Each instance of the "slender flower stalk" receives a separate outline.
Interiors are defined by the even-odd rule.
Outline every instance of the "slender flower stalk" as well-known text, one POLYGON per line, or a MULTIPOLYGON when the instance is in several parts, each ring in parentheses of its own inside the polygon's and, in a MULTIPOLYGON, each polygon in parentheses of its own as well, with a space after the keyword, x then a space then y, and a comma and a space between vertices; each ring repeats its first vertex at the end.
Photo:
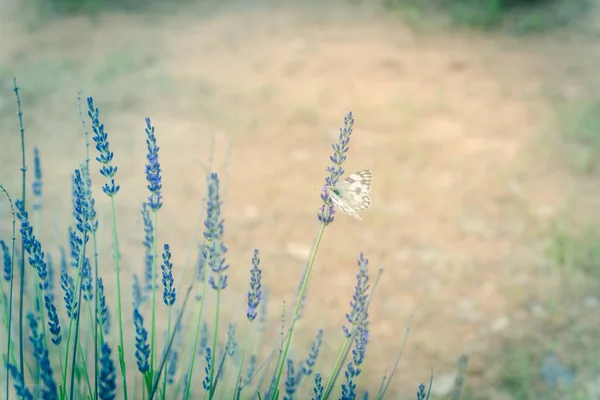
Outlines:
POLYGON ((359 366, 362 364, 368 340, 368 322, 369 288, 368 259, 364 258, 363 252, 359 254, 358 263, 357 281, 352 301, 350 302, 351 312, 345 315, 350 325, 349 327, 343 326, 342 329, 346 339, 337 359, 330 379, 325 387, 324 398, 329 396, 335 383, 354 341, 353 360, 348 363, 346 374, 346 381, 342 386, 342 393, 350 398, 355 395, 355 388, 354 379, 360 372, 359 366))
POLYGON ((142 302, 151 295, 155 280, 153 277, 153 264, 154 266, 153 257, 154 227, 147 201, 142 204, 142 211, 141 211, 144 227, 144 238, 143 242, 144 250, 144 285, 141 298, 142 302))
MULTIPOLYGON (((0 189, 7 198, 11 209, 12 219, 12 250, 4 241, 0 241, 0 247, 2 247, 3 257, 3 279, 9 283, 9 293, 7 298, 3 288, 2 291, 2 298, 5 309, 5 327, 7 331, 7 344, 6 361, 10 360, 15 365, 17 366, 16 351, 13 347, 14 345, 12 337, 12 314, 13 308, 14 274, 14 270, 16 231, 16 213, 10 196, 4 187, 0 184, 0 189)), ((10 375, 8 367, 5 375, 6 383, 6 398, 8 398, 10 385, 10 375)))
POLYGON ((321 197, 323 204, 318 215, 318 219, 321 224, 311 254, 302 284, 299 291, 293 316, 287 339, 276 370, 271 392, 271 400, 276 400, 279 384, 283 371, 293 336, 296 324, 310 276, 315 262, 317 252, 324 233, 325 227, 332 223, 334 219, 335 212, 329 192, 337 183, 344 172, 342 166, 346 159, 351 135, 353 130, 354 120, 352 113, 350 111, 344 119, 344 127, 340 128, 340 132, 338 142, 332 146, 334 153, 330 158, 332 164, 327 168, 328 174, 325 180, 325 184, 322 190, 321 197))
POLYGON ((317 334, 316 338, 313 342, 311 349, 308 356, 304 361, 300 369, 297 374, 296 380, 298 390, 300 390, 305 379, 311 376, 318 357, 319 351, 322 343, 323 331, 324 330, 320 329, 317 334))
MULTIPOLYGON (((33 233, 34 230, 29 221, 29 216, 27 211, 25 211, 24 204, 21 200, 17 200, 15 203, 17 210, 17 217, 20 221, 21 225, 20 231, 24 241, 26 253, 29 255, 28 260, 29 264, 37 271, 38 279, 38 285, 35 285, 36 289, 36 303, 42 308, 43 292, 47 289, 48 283, 48 269, 41 243, 38 240, 33 233)), ((40 313, 42 320, 42 327, 45 328, 45 317, 43 312, 40 313)), ((43 339, 45 340, 46 335, 43 335, 43 339)), ((47 349, 46 342, 45 345, 47 349)))
MULTIPOLYGON (((172 273, 173 265, 171 261, 171 253, 169 244, 165 244, 163 248, 164 251, 162 255, 163 261, 161 268, 162 272, 163 296, 163 302, 168 307, 167 330, 167 338, 169 338, 171 334, 171 316, 172 307, 176 299, 176 290, 174 286, 174 281, 172 273)), ((167 373, 163 378, 163 396, 166 396, 167 373)), ((171 359, 170 356, 167 360, 167 372, 169 371, 171 359)))
MULTIPOLYGON (((94 399, 98 400, 99 382, 99 361, 100 352, 99 347, 104 341, 102 334, 103 329, 101 323, 97 317, 100 311, 100 293, 99 280, 100 282, 98 267, 98 250, 96 232, 97 232, 98 222, 96 219, 95 202, 94 198, 90 195, 89 213, 90 231, 93 243, 94 271, 93 279, 95 287, 93 292, 97 294, 94 298, 94 310, 93 314, 96 315, 93 322, 94 350, 94 399)), ((90 145, 89 130, 85 121, 82 103, 82 91, 78 89, 77 101, 78 111, 84 134, 86 157, 84 161, 84 166, 85 178, 87 183, 87 187, 91 190, 92 184, 90 174, 90 145)))
POLYGON ((123 325, 120 276, 120 258, 118 250, 118 239, 116 221, 115 203, 114 199, 120 188, 116 183, 114 178, 118 169, 117 167, 112 165, 114 154, 109 148, 108 134, 104 130, 104 124, 101 124, 99 118, 99 110, 94 106, 93 97, 87 97, 88 109, 88 115, 92 122, 93 140, 96 145, 96 150, 100 153, 95 159, 101 164, 100 171, 101 175, 106 178, 106 182, 102 187, 103 192, 110 198, 111 204, 112 226, 113 256, 115 261, 117 292, 117 317, 119 329, 119 337, 118 356, 121 375, 123 395, 125 400, 128 400, 127 377, 124 355, 123 325))
MULTIPOLYGON (((236 328, 234 323, 229 323, 228 325, 227 340, 224 348, 221 353, 220 360, 217 368, 216 369, 216 374, 214 379, 215 391, 218 386, 218 383, 222 380, 221 376, 225 375, 225 369, 226 361, 227 357, 233 358, 236 352, 238 345, 237 341, 235 339, 235 328, 236 328)), ((222 387, 224 391, 231 387, 226 380, 222 387)), ((227 395, 226 393, 222 393, 216 398, 221 398, 227 395)), ((229 374, 226 376, 229 377, 229 374)))
POLYGON ((155 352, 156 346, 156 270, 157 248, 157 216, 158 212, 162 206, 162 185, 161 170, 158 155, 159 148, 156 142, 156 137, 154 131, 154 127, 151 122, 150 118, 146 118, 146 126, 145 130, 147 137, 146 142, 148 150, 147 157, 147 163, 145 167, 146 178, 148 183, 147 187, 150 193, 148 200, 148 205, 153 214, 153 219, 154 231, 152 245, 152 283, 152 292, 151 337, 150 372, 151 378, 154 371, 155 352))
POLYGON ((255 249, 252 261, 250 284, 250 288, 247 295, 247 307, 246 316, 250 324, 246 337, 243 349, 237 377, 235 385, 234 394, 238 395, 241 390, 241 377, 250 338, 253 332, 254 322, 257 316, 257 310, 259 306, 262 295, 261 275, 262 271, 260 267, 259 249, 255 249))
MULTIPOLYGON (((86 246, 89 239, 89 234, 91 229, 89 218, 91 195, 91 190, 87 185, 88 181, 85 178, 85 165, 83 162, 80 169, 75 170, 73 177, 74 189, 74 214, 76 221, 76 229, 71 236, 72 242, 72 247, 73 265, 77 265, 78 271, 77 280, 75 284, 75 290, 77 294, 77 304, 81 306, 82 298, 90 300, 92 286, 89 267, 89 262, 86 257, 86 246)), ((77 355, 77 345, 79 344, 80 312, 77 312, 75 316, 75 327, 74 340, 75 346, 72 358, 70 392, 70 399, 74 399, 75 374, 77 355)), ((69 333, 67 337, 67 353, 72 323, 72 318, 69 325, 69 333)), ((87 376, 87 369, 84 368, 84 372, 87 376)))
MULTIPOLYGON (((200 258, 199 274, 202 279, 202 292, 199 298, 198 314, 196 318, 194 345, 188 372, 185 398, 189 398, 193 373, 195 357, 197 353, 197 346, 202 325, 202 315, 209 283, 217 292, 217 297, 215 319, 215 330, 213 334, 213 344, 212 349, 216 348, 216 343, 219 313, 220 293, 226 287, 227 276, 222 273, 229 267, 225 263, 224 255, 228 249, 221 241, 224 232, 223 221, 220 216, 220 208, 222 204, 219 189, 219 179, 217 173, 209 173, 207 177, 207 214, 204 222, 205 228, 204 236, 206 243, 201 246, 202 253, 200 258), (209 270, 218 276, 215 280, 213 275, 209 277, 209 270)), ((214 395, 214 388, 213 381, 214 377, 215 351, 213 350, 211 364, 209 387, 209 398, 214 395)))
MULTIPOLYGON (((24 291, 25 277, 25 239, 22 234, 21 237, 20 274, 19 275, 20 280, 19 297, 19 318, 18 322, 19 342, 19 371, 22 381, 24 378, 24 328, 23 319, 24 309, 23 300, 25 295, 24 291)), ((23 204, 23 209, 26 209, 26 175, 27 169, 25 155, 25 140, 23 118, 23 114, 21 108, 21 102, 18 88, 16 78, 13 78, 13 90, 15 94, 17 105, 17 114, 19 123, 21 142, 21 149, 22 161, 21 165, 22 177, 22 187, 21 200, 23 204)))
POLYGON ((213 275, 210 276, 208 282, 217 295, 212 350, 213 348, 210 375, 210 386, 209 399, 213 399, 216 384, 214 375, 215 371, 215 357, 216 353, 219 321, 220 298, 222 290, 226 289, 227 283, 227 276, 225 272, 229 267, 226 263, 224 255, 227 251, 227 248, 222 241, 224 231, 223 222, 221 218, 221 207, 219 179, 216 173, 211 173, 208 189, 207 214, 204 236, 207 241, 206 255, 207 263, 213 275))

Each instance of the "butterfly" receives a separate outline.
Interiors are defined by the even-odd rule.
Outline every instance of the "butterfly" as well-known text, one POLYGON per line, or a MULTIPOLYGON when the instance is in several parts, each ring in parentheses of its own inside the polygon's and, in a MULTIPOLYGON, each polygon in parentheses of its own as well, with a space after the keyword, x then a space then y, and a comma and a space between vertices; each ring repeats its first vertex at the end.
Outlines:
POLYGON ((371 199, 368 193, 370 193, 373 176, 371 170, 362 170, 349 175, 344 179, 339 181, 337 185, 330 189, 330 196, 334 205, 341 211, 347 215, 351 215, 358 220, 362 219, 357 212, 367 210, 371 204, 371 199))

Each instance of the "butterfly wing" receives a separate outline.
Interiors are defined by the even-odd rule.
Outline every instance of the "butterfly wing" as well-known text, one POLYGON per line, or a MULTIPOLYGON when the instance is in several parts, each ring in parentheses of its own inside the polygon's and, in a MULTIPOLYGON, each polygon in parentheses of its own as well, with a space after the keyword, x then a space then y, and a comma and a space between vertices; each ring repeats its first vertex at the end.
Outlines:
POLYGON ((343 180, 339 183, 338 187, 342 190, 347 190, 352 191, 359 194, 366 194, 370 193, 373 177, 371 170, 361 170, 348 176, 343 180))
POLYGON ((372 172, 369 170, 364 170, 351 174, 338 183, 334 191, 330 192, 333 203, 337 206, 339 210, 360 220, 361 218, 356 211, 363 211, 369 208, 371 204, 371 199, 368 195, 371 189, 372 179, 372 172))

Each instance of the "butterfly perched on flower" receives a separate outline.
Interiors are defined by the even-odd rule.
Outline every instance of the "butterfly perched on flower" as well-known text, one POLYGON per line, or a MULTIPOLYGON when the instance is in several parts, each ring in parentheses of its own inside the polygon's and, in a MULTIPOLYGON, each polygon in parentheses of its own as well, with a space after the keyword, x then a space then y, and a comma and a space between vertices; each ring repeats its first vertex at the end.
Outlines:
POLYGON ((362 170, 349 175, 344 179, 339 181, 338 184, 330 189, 330 196, 334 205, 341 211, 347 215, 351 215, 358 220, 362 219, 357 212, 367 210, 371 204, 371 199, 369 195, 373 177, 371 170, 362 170))

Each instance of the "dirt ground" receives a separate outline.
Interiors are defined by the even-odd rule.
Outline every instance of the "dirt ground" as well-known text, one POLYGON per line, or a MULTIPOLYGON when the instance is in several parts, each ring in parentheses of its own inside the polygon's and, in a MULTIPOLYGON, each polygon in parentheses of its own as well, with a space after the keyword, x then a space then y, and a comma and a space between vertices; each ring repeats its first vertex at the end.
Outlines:
MULTIPOLYGON (((159 243, 171 243, 176 263, 175 280, 179 282, 204 192, 204 172, 215 136, 214 162, 226 185, 225 229, 230 279, 223 306, 224 318, 244 324, 244 300, 253 248, 261 249, 264 280, 270 292, 269 321, 276 339, 282 300, 289 307, 318 225, 319 194, 332 145, 346 113, 352 109, 356 122, 345 169, 349 172, 369 167, 374 173, 373 204, 360 221, 340 214, 326 230, 308 292, 308 301, 292 356, 303 357, 318 328, 326 330, 319 366, 327 372, 342 341, 341 329, 354 286, 357 257, 362 250, 369 259, 374 274, 379 265, 385 270, 371 308, 371 338, 359 386, 375 392, 385 369, 391 367, 412 311, 416 314, 390 398, 412 398, 419 382, 428 382, 432 366, 437 377, 451 377, 460 354, 471 353, 470 375, 480 396, 488 399, 495 379, 494 359, 503 336, 518 336, 533 329, 531 303, 544 298, 553 289, 545 244, 547 228, 576 203, 580 218, 587 219, 598 189, 586 179, 575 179, 555 150, 559 128, 551 98, 572 99, 596 84, 600 44, 573 27, 534 38, 462 31, 420 32, 409 29, 398 17, 384 16, 367 6, 235 6, 212 10, 193 6, 177 11, 103 15, 95 22, 84 17, 2 20, 0 47, 0 180, 15 197, 19 189, 20 148, 11 78, 15 74, 21 87, 29 156, 34 145, 39 146, 44 170, 45 216, 42 238, 46 250, 54 255, 66 236, 66 222, 70 216, 70 175, 85 155, 76 102, 78 88, 95 97, 114 152, 121 190, 116 200, 125 287, 129 288, 131 273, 143 271, 141 203, 147 197, 144 176, 145 151, 144 118, 149 115, 156 127, 164 179, 164 206, 159 215, 159 243), (231 142, 230 164, 225 160, 231 142)), ((95 170, 95 188, 108 290, 113 290, 109 203, 99 190, 100 177, 95 170)), ((15 11, 13 2, 3 0, 5 9, 15 11)))

